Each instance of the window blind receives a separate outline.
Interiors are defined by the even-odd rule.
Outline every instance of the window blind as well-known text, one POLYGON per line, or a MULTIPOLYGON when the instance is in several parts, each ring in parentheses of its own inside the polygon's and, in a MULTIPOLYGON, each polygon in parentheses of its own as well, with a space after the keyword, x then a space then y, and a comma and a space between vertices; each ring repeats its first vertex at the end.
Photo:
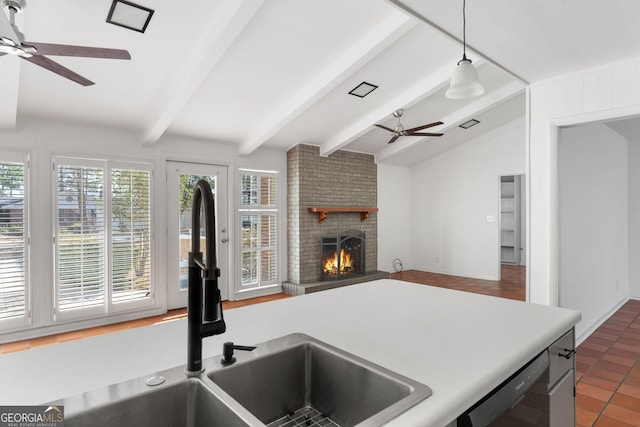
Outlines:
POLYGON ((105 305, 105 226, 103 169, 94 167, 58 165, 57 217, 57 249, 56 254, 58 309, 61 311, 105 305))
POLYGON ((277 200, 277 179, 274 173, 260 173, 244 173, 241 177, 241 195, 242 205, 240 212, 241 234, 242 238, 241 251, 241 284, 246 289, 270 285, 277 282, 277 226, 278 212, 276 204, 277 200))
POLYGON ((111 178, 112 198, 111 202, 112 210, 112 260, 111 264, 112 282, 112 299, 114 303, 132 301, 148 297, 151 290, 151 262, 150 255, 151 251, 150 240, 151 229, 150 212, 150 175, 149 171, 124 170, 114 169, 111 178))
POLYGON ((0 161, 0 320, 11 319, 25 316, 26 310, 26 277, 25 270, 26 240, 25 183, 25 164, 21 162, 8 162, 0 161))
POLYGON ((96 311, 109 312, 130 307, 132 302, 137 306, 151 303, 151 190, 151 171, 143 165, 138 169, 134 167, 116 167, 108 161, 60 158, 57 167, 56 273, 57 313, 66 317, 87 315, 96 311))

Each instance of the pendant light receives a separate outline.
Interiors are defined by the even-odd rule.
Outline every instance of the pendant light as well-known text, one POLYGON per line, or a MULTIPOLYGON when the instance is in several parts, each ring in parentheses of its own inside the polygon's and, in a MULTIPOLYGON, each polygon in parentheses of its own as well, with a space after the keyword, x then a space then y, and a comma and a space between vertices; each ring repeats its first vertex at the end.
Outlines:
POLYGON ((449 89, 445 93, 446 97, 452 99, 463 99, 476 97, 484 93, 484 89, 479 80, 478 73, 471 60, 466 57, 466 17, 465 13, 466 5, 466 0, 463 0, 463 57, 458 63, 451 78, 449 89))

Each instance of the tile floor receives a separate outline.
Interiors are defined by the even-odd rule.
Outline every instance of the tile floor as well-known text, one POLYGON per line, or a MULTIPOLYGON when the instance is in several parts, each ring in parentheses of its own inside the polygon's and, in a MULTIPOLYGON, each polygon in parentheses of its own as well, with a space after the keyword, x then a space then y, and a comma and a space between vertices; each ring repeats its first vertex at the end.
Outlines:
MULTIPOLYGON (((578 347, 576 359, 576 403, 577 427, 640 427, 640 300, 630 300, 612 316, 578 347)), ((423 284, 525 301, 525 267, 504 265, 502 269, 502 281, 490 281, 410 270, 391 274, 392 278, 423 284)), ((173 310, 164 315, 73 332, 0 345, 0 353, 8 353, 106 333, 168 321, 186 316, 186 310, 173 310)), ((224 303, 224 309, 290 297, 284 293, 271 296, 224 303)))
POLYGON ((526 271, 525 267, 519 266, 503 265, 501 271, 501 281, 493 281, 477 279, 411 270, 391 274, 391 278, 405 281, 458 290, 524 301, 526 298, 526 289, 525 285, 526 277, 526 271))

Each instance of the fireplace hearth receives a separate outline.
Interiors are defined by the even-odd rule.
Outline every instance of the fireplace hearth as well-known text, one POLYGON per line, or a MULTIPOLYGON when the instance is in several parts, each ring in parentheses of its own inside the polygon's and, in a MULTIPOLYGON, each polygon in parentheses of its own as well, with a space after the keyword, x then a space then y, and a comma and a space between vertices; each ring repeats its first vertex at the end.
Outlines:
POLYGON ((353 276, 364 275, 365 271, 365 235, 364 231, 354 230, 347 230, 339 236, 328 236, 322 237, 321 260, 322 280, 337 280, 347 278, 353 276))

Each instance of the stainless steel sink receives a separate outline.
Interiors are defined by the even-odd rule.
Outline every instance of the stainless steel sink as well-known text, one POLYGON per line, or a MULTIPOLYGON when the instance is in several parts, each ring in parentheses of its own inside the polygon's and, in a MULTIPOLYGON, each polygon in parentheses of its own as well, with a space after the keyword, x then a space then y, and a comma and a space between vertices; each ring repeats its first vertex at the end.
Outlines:
POLYGON ((224 426, 237 427, 250 425, 245 422, 219 398, 198 378, 186 378, 182 367, 158 373, 166 379, 164 383, 156 386, 147 386, 145 377, 121 383, 102 389, 92 391, 56 402, 59 405, 64 405, 65 413, 65 427, 81 426, 106 427, 106 426, 129 427, 173 426, 177 427, 224 426))
POLYGON ((286 425, 313 425, 307 420, 316 417, 313 421, 324 420, 319 425, 360 426, 378 426, 396 417, 431 394, 429 387, 303 334, 294 334, 261 344, 252 353, 236 352, 237 362, 229 367, 215 366, 208 372, 208 377, 226 394, 263 423, 275 426, 286 425), (297 416, 302 422, 296 424, 284 424, 297 416))
POLYGON ((64 405, 65 426, 122 427, 172 426, 189 427, 212 426, 236 427, 245 426, 353 426, 364 427, 379 426, 396 417, 431 394, 431 390, 424 385, 303 334, 293 334, 260 344, 251 352, 238 351, 235 355, 237 360, 232 366, 222 366, 220 356, 203 360, 204 373, 188 379, 182 366, 156 373, 153 377, 142 377, 54 402, 48 404, 64 405))

